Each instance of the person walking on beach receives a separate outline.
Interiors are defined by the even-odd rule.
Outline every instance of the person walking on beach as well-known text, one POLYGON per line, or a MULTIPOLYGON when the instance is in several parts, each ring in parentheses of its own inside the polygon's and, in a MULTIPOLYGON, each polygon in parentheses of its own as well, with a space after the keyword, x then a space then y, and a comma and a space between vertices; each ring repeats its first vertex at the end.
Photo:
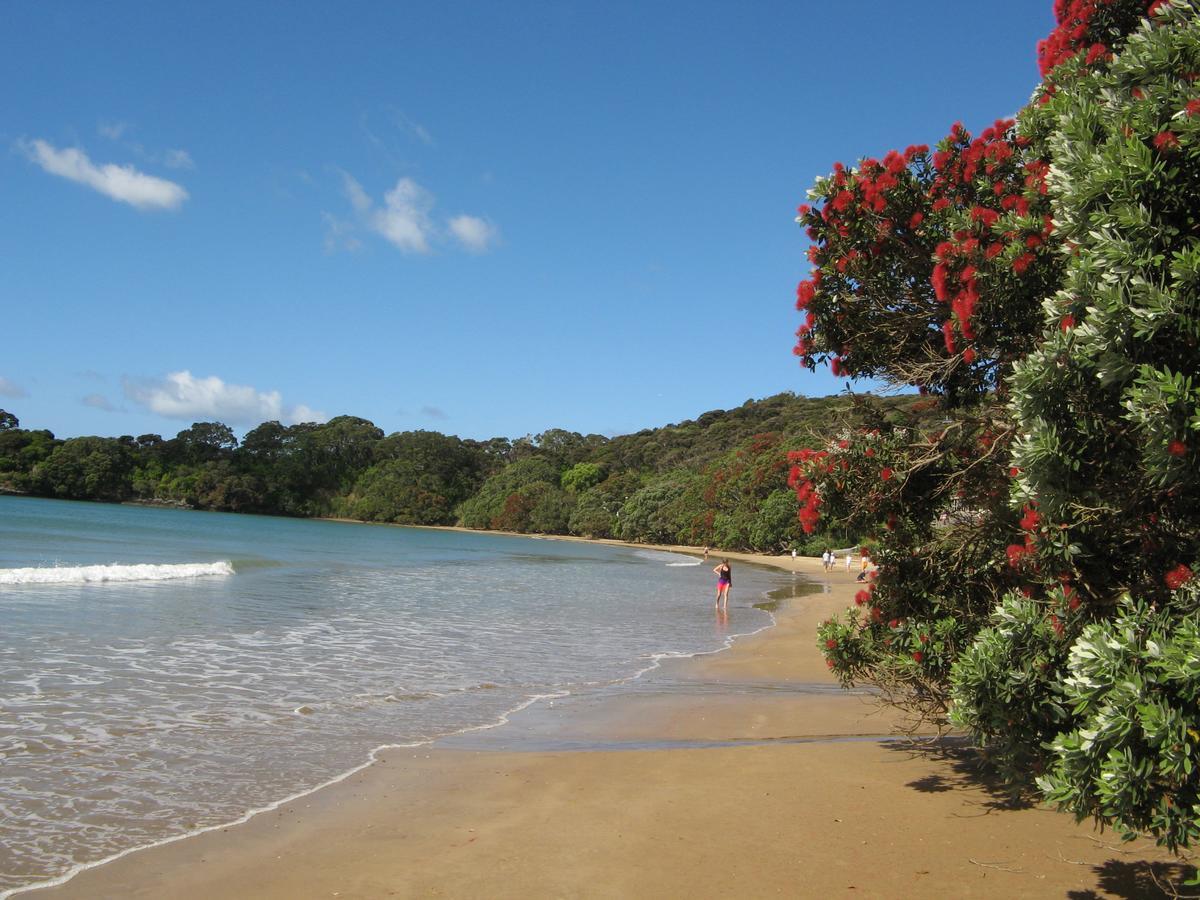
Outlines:
POLYGON ((709 556, 710 548, 707 546, 705 546, 703 552, 703 560, 707 561, 709 556))
POLYGON ((731 568, 726 558, 712 570, 718 577, 715 607, 728 609, 727 608, 729 590, 732 582, 731 568))
POLYGON ((845 556, 845 569, 848 575, 851 569, 851 551, 847 549, 845 556))

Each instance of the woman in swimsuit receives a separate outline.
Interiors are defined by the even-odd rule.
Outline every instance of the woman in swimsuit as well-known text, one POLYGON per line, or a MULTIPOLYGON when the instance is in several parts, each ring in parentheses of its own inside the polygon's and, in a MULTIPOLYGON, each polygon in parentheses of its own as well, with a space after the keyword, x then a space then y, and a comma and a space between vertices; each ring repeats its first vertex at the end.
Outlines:
POLYGON ((721 564, 714 568, 713 572, 718 576, 716 599, 715 606, 719 608, 727 608, 728 595, 732 580, 731 569, 727 560, 723 560, 721 564))

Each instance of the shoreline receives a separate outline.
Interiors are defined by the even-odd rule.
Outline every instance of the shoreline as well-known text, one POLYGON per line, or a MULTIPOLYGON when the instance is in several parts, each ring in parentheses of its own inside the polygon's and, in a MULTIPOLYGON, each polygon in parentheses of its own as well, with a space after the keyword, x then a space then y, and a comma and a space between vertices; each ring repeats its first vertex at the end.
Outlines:
MULTIPOLYGON (((0 900, 10 897, 32 895, 45 896, 46 892, 72 883, 80 876, 129 857, 215 832, 226 832, 289 804, 299 802, 319 792, 334 788, 349 778, 379 763, 381 756, 390 751, 424 748, 509 726, 512 718, 541 703, 569 696, 565 692, 530 696, 510 709, 501 711, 494 722, 470 726, 435 737, 412 742, 383 744, 369 749, 362 762, 313 786, 301 789, 280 799, 250 809, 233 819, 125 849, 91 862, 77 864, 63 874, 24 886, 0 891, 0 900)), ((559 540, 692 555, 702 559, 703 549, 679 545, 653 545, 610 539, 597 539, 568 535, 523 534, 519 532, 473 529, 460 526, 431 526, 376 522, 334 517, 305 517, 310 521, 322 521, 356 525, 367 525, 550 540, 559 540)), ((752 605, 767 612, 772 621, 754 630, 730 635, 721 647, 678 655, 662 652, 652 655, 650 664, 612 683, 609 687, 618 689, 632 683, 661 668, 664 662, 685 660, 725 652, 739 639, 759 634, 775 626, 776 620, 772 610, 766 608, 768 598, 752 605)), ((126 501, 118 505, 189 509, 175 504, 126 501)), ((771 563, 756 558, 752 564, 765 569, 779 568, 771 563)))
MULTIPOLYGON (((1174 860, 1151 846, 1137 845, 1139 860, 1056 812, 1014 807, 967 771, 972 753, 948 744, 921 751, 894 739, 896 717, 861 694, 840 691, 829 677, 815 644, 815 623, 852 603, 853 574, 821 572, 819 560, 721 552, 709 555, 814 577, 822 592, 782 603, 771 626, 734 638, 719 652, 656 660, 662 682, 604 696, 532 700, 498 727, 438 739, 429 744, 380 748, 359 768, 235 824, 179 837, 85 869, 60 886, 17 890, 16 895, 61 897, 532 896, 740 896, 766 894, 905 896, 917 890, 937 896, 1007 897, 1030 891, 1092 890, 1091 896, 1142 896, 1126 892, 1150 864, 1169 875, 1174 860), (888 864, 913 870, 901 883, 863 870, 864 846, 886 876, 888 864), (802 850, 771 852, 782 833, 802 850), (715 838, 723 848, 716 863, 705 849, 715 838), (754 866, 726 858, 735 846, 754 866), (999 847, 1013 858, 996 860, 999 847)), ((699 548, 603 542, 700 556, 699 548)))

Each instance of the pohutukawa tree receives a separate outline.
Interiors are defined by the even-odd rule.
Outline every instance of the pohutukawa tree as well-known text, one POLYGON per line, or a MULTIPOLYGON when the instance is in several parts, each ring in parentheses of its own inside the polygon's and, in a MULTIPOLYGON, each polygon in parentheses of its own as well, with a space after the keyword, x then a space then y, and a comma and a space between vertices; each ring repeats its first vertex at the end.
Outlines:
POLYGON ((795 350, 803 365, 915 388, 929 396, 923 420, 864 412, 862 423, 829 446, 794 454, 792 475, 806 531, 832 525, 877 533, 878 576, 856 597, 857 610, 820 628, 820 642, 831 667, 844 682, 870 681, 919 714, 969 729, 1014 784, 1033 777, 1045 796, 1065 809, 1179 850, 1200 836, 1200 480, 1200 0, 1057 0, 1055 31, 1038 47, 1043 81, 1015 121, 1000 120, 975 137, 958 124, 935 150, 918 145, 835 170, 813 186, 797 220, 808 229, 812 274, 798 285, 797 305, 804 315, 795 350))

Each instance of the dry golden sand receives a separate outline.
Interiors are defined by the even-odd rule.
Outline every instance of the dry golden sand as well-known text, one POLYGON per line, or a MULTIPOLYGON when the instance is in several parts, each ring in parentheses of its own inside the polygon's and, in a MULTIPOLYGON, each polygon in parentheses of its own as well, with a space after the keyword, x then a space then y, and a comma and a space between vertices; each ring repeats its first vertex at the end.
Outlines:
POLYGON ((829 590, 793 601, 779 613, 778 627, 739 641, 727 652, 672 665, 669 692, 632 692, 579 711, 568 701, 478 738, 386 754, 380 762, 334 786, 244 824, 127 856, 35 896, 42 898, 312 898, 445 897, 488 898, 925 897, 1156 897, 1148 872, 1178 874, 1170 857, 1146 844, 1124 845, 1045 808, 1015 807, 978 777, 964 748, 936 752, 877 739, 893 726, 889 716, 860 695, 835 692, 814 643, 814 626, 849 603, 855 586, 843 569, 826 578, 816 560, 729 556, 804 572, 829 590), (604 749, 565 750, 537 740, 548 735, 604 749))

